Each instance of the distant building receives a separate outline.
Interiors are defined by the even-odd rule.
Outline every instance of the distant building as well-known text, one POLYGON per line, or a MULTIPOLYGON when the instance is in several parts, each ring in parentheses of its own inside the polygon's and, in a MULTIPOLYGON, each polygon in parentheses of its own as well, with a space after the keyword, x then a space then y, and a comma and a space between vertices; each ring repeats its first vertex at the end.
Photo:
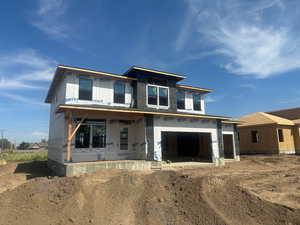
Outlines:
POLYGON ((264 112, 258 112, 237 119, 244 122, 238 126, 239 135, 240 143, 240 153, 243 154, 291 154, 300 153, 300 108, 291 109, 275 111, 266 113, 264 112))

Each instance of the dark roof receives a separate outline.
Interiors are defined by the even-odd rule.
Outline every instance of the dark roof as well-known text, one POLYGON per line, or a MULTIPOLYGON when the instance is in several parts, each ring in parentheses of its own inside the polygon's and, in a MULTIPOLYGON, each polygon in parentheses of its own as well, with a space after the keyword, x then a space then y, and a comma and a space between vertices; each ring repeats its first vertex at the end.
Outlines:
POLYGON ((268 113, 273 115, 278 116, 291 120, 295 120, 300 119, 300 107, 296 107, 298 108, 292 108, 279 110, 268 112, 268 113))
POLYGON ((152 69, 145 68, 136 66, 133 66, 123 74, 126 76, 131 77, 136 77, 137 74, 141 72, 143 72, 150 75, 156 74, 160 76, 164 76, 178 80, 178 81, 186 78, 186 76, 176 74, 172 73, 165 72, 152 69))

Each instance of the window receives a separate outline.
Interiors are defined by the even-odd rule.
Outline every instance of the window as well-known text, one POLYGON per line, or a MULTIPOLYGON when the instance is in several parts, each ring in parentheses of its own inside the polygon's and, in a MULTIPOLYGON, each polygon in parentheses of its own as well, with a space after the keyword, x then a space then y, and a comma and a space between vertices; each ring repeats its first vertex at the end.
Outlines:
POLYGON ((199 94, 194 94, 193 97, 193 109, 196 111, 201 111, 201 95, 199 94))
POLYGON ((89 148, 90 142, 90 126, 88 125, 81 125, 76 133, 75 143, 75 147, 78 148, 89 148))
POLYGON ((95 148, 105 148, 106 146, 106 129, 105 122, 102 124, 92 125, 92 147, 95 148))
POLYGON ((127 127, 125 128, 121 128, 120 133, 120 150, 128 150, 128 129, 127 127))
POLYGON ((79 99, 82 100, 92 100, 92 93, 93 81, 91 79, 83 78, 79 78, 79 99))
POLYGON ((168 106, 168 88, 166 88, 160 87, 159 90, 159 105, 164 106, 168 106))
POLYGON ((283 131, 282 129, 278 129, 278 136, 279 142, 284 142, 284 138, 283 131))
POLYGON ((169 102, 169 96, 168 91, 169 91, 167 87, 162 87, 150 85, 148 87, 148 104, 151 105, 167 106, 169 105, 168 100, 169 102))
POLYGON ((185 92, 183 91, 178 91, 177 94, 177 108, 180 109, 185 109, 185 92))
POLYGON ((259 138, 258 131, 251 131, 252 143, 258 143, 259 142, 259 138))
POLYGON ((148 104, 155 105, 157 105, 157 87, 155 86, 148 86, 148 104))
POLYGON ((91 148, 89 147, 96 148, 105 148, 106 146, 106 125, 105 120, 100 120, 94 121, 90 120, 86 120, 79 128, 77 132, 76 131, 75 144, 75 148, 91 148))
POLYGON ((114 83, 114 103, 126 104, 125 103, 125 83, 118 81, 114 83))

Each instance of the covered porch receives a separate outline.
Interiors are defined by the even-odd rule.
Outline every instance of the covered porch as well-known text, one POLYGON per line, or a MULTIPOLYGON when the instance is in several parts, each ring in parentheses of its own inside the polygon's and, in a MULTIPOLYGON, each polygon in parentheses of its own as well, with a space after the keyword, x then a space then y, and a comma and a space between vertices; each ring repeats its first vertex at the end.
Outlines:
POLYGON ((139 114, 108 111, 80 110, 75 108, 71 108, 60 112, 64 114, 65 120, 65 134, 66 143, 64 147, 63 155, 65 163, 88 162, 114 160, 144 160, 146 157, 145 123, 143 115, 139 114))

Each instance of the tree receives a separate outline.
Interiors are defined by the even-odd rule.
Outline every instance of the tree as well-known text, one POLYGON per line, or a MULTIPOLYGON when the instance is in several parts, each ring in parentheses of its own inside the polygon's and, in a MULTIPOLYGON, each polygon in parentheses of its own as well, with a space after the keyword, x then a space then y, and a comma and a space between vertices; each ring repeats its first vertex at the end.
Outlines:
POLYGON ((19 150, 25 150, 29 148, 30 147, 30 143, 24 142, 22 142, 18 147, 19 150))
POLYGON ((7 139, 0 139, 0 149, 9 149, 13 147, 12 143, 7 139))

